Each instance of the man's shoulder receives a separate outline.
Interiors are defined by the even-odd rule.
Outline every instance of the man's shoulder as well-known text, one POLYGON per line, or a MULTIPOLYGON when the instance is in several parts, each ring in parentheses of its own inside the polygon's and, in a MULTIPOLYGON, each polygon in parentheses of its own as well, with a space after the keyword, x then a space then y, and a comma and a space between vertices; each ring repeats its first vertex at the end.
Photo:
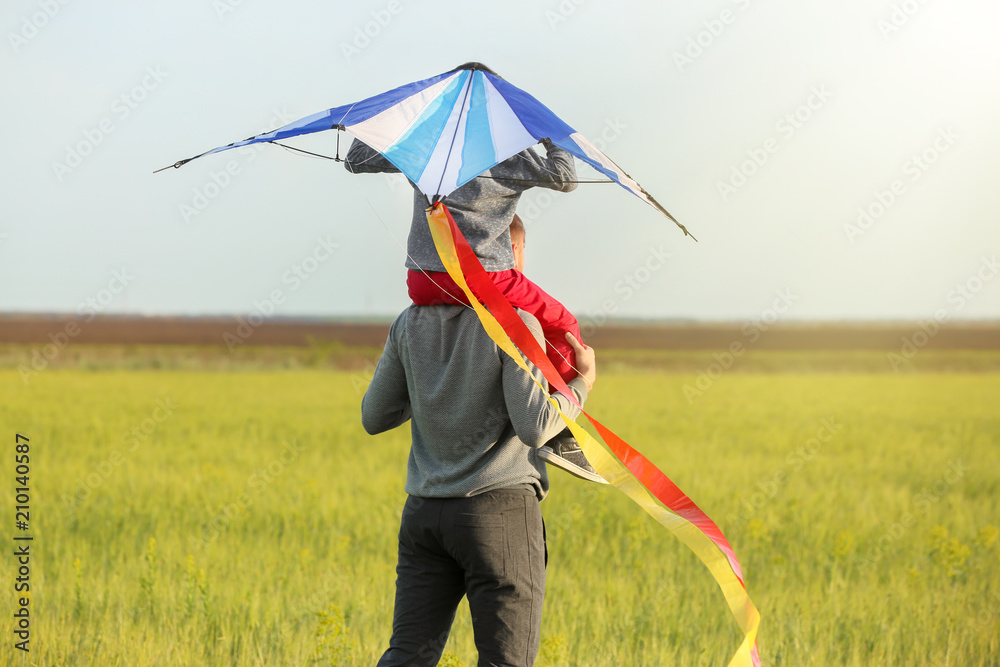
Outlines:
POLYGON ((529 330, 543 348, 545 347, 545 342, 543 330, 539 321, 534 315, 526 311, 517 308, 517 312, 529 330))
POLYGON ((522 320, 533 332, 537 330, 538 332, 542 331, 540 323, 538 319, 534 315, 527 311, 518 308, 516 311, 522 320))
POLYGON ((409 327, 416 330, 422 327, 435 326, 444 326, 449 322, 455 325, 467 324, 478 321, 474 311, 470 307, 455 305, 421 305, 411 304, 397 316, 390 328, 390 337, 394 334, 403 335, 409 327))
MULTIPOLYGON (((409 329, 411 335, 422 331, 429 335, 436 335, 427 328, 443 326, 451 326, 481 329, 486 334, 475 311, 471 307, 455 305, 441 305, 425 306, 411 305, 399 314, 390 327, 389 340, 398 340, 406 335, 409 329)), ((515 310, 529 330, 540 343, 544 341, 543 329, 538 319, 529 312, 519 309, 515 310)))

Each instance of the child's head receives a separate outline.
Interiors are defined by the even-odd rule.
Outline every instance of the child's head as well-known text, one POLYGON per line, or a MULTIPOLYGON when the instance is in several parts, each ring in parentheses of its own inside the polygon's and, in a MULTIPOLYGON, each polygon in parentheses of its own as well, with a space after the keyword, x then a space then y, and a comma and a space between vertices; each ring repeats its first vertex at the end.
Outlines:
POLYGON ((520 272, 523 272, 524 262, 524 251, 526 235, 523 223, 516 213, 510 225, 510 234, 515 262, 515 269, 520 272))

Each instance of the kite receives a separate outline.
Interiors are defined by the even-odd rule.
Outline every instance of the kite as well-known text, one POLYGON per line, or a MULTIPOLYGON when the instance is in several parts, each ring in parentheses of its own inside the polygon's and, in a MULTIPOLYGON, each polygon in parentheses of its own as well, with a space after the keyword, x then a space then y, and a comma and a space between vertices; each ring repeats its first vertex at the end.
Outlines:
MULTIPOLYGON (((453 70, 349 104, 312 114, 275 130, 217 148, 173 164, 174 169, 200 157, 256 143, 271 143, 305 152, 278 142, 287 138, 333 129, 350 133, 389 159, 428 199, 427 219, 437 250, 446 271, 465 294, 493 341, 527 371, 523 356, 540 369, 551 387, 574 400, 573 395, 505 296, 493 284, 445 205, 449 194, 496 165, 545 139, 594 168, 612 181, 673 221, 688 236, 692 235, 638 183, 594 145, 527 92, 517 88, 480 63, 468 63, 453 70)), ((596 471, 686 544, 702 560, 722 590, 729 607, 743 633, 743 640, 728 665, 761 665, 755 640, 761 617, 746 591, 740 562, 719 527, 655 465, 599 421, 584 411, 604 446, 579 424, 560 413, 596 471)))
POLYGON ((358 102, 311 114, 275 130, 216 148, 160 169, 177 168, 203 156, 262 142, 273 143, 296 136, 334 129, 347 131, 383 155, 428 197, 429 205, 439 201, 459 187, 499 163, 544 139, 548 140, 589 165, 669 218, 689 237, 691 233, 633 179, 593 144, 528 93, 512 85, 480 63, 468 63, 452 71, 402 86, 358 102))

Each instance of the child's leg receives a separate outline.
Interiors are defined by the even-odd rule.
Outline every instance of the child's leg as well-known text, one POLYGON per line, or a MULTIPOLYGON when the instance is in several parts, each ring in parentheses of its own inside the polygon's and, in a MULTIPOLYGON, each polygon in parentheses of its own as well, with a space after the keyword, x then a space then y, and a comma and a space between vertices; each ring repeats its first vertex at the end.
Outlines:
MULTIPOLYGON (((577 319, 560 303, 515 269, 497 272, 488 272, 489 277, 513 306, 529 312, 539 320, 546 342, 545 353, 566 383, 577 377, 578 373, 574 368, 575 360, 573 349, 565 339, 565 332, 570 332, 580 341, 581 335, 577 319)), ((464 293, 445 272, 423 272, 410 270, 408 274, 407 283, 410 298, 417 305, 432 305, 468 303, 464 293)))
POLYGON ((577 340, 581 340, 581 333, 577 319, 558 301, 548 294, 516 270, 490 273, 493 281, 513 306, 520 308, 532 314, 539 320, 546 342, 546 354, 559 374, 567 383, 578 376, 575 366, 575 356, 572 348, 565 338, 566 331, 572 333, 577 340))
POLYGON ((426 272, 409 270, 407 276, 408 295, 415 305, 453 305, 468 304, 465 294, 446 272, 426 272))

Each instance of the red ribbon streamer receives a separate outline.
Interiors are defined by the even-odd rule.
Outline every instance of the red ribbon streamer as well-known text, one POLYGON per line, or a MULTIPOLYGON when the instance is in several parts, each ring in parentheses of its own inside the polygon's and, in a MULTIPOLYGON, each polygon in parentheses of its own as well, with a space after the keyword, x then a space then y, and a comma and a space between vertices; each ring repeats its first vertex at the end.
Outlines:
MULTIPOLYGON (((573 393, 559 375, 535 338, 505 297, 493 283, 456 223, 447 207, 439 202, 433 208, 441 207, 447 217, 455 243, 460 266, 469 286, 497 320, 514 343, 535 366, 539 368, 550 385, 577 405, 597 430, 609 448, 646 489, 668 508, 700 529, 725 555, 733 572, 745 590, 741 566, 731 546, 715 522, 709 517, 661 471, 638 451, 581 408, 573 393)), ((755 665, 761 665, 755 640, 751 655, 755 665)))

